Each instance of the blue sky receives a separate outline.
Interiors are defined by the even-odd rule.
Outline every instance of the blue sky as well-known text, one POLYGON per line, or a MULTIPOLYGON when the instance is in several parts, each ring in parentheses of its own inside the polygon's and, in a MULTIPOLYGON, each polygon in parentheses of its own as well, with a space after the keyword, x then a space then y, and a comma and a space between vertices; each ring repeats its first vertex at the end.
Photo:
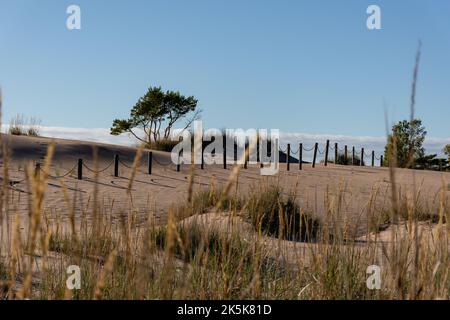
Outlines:
POLYGON ((18 113, 39 117, 44 126, 87 128, 108 128, 114 118, 127 117, 130 108, 149 86, 155 85, 198 97, 206 127, 227 128, 278 128, 285 132, 361 136, 383 136, 385 132, 383 98, 387 104, 391 121, 409 117, 409 102, 412 72, 418 39, 424 43, 417 93, 417 114, 423 121, 431 137, 449 138, 450 100, 450 2, 446 0, 422 1, 337 0, 323 1, 169 1, 39 0, 0 1, 0 82, 4 95, 3 123, 18 113), (80 5, 82 15, 82 29, 77 31, 66 30, 66 7, 71 4, 80 5), (371 4, 380 5, 382 12, 382 30, 369 31, 366 27, 366 8, 371 4))

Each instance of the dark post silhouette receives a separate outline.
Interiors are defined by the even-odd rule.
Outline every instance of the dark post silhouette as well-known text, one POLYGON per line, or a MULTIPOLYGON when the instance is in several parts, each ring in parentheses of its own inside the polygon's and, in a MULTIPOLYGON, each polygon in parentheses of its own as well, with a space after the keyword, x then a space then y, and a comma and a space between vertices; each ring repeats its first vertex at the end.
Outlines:
POLYGON ((328 139, 326 142, 325 158, 325 162, 324 163, 326 167, 328 163, 329 148, 329 144, 330 142, 328 139))
POLYGON ((227 169, 227 160, 226 145, 227 139, 226 134, 224 134, 223 139, 223 168, 226 169, 227 169))
POLYGON ((355 148, 353 145, 352 150, 352 165, 355 165, 355 148))
POLYGON ((177 172, 180 172, 181 168, 182 151, 183 150, 180 150, 178 155, 177 164, 177 172))
POLYGON ((372 149, 372 167, 376 166, 375 165, 375 153, 372 149))
POLYGON ((290 171, 290 144, 287 144, 287 161, 286 159, 287 163, 287 171, 290 171))
POLYGON ((78 159, 78 180, 82 180, 83 176, 82 172, 83 166, 83 159, 78 159))
POLYGON ((202 139, 201 148, 201 170, 205 169, 204 168, 204 148, 203 141, 202 139))
POLYGON ((344 150, 344 164, 347 165, 348 161, 348 149, 347 145, 345 145, 344 150))
POLYGON ((383 159, 384 159, 383 155, 381 155, 380 160, 380 167, 383 167, 383 159))
POLYGON ((244 154, 244 169, 247 169, 248 164, 247 161, 248 163, 249 149, 249 145, 246 139, 245 143, 244 154))
POLYGON ((152 157, 152 153, 151 150, 148 154, 148 174, 151 175, 152 173, 152 161, 153 155, 152 157))
POLYGON ((41 164, 38 162, 36 162, 35 167, 35 177, 38 178, 39 178, 41 169, 41 164))
POLYGON ((234 138, 233 141, 233 159, 235 164, 237 161, 237 156, 238 158, 237 152, 237 148, 238 150, 237 145, 236 138, 234 138))
POLYGON ((303 160, 302 159, 303 149, 303 145, 301 142, 299 145, 299 170, 302 170, 302 164, 303 160))
POLYGON ((256 149, 257 153, 257 163, 261 162, 260 161, 260 140, 259 133, 257 133, 257 142, 256 146, 257 150, 256 149))
POLYGON ((312 167, 315 168, 316 160, 318 145, 318 143, 315 143, 314 150, 313 160, 312 167))
POLYGON ((114 176, 117 177, 119 176, 119 155, 117 154, 115 154, 114 161, 114 176))
POLYGON ((335 143, 335 158, 334 163, 337 164, 338 162, 338 143, 335 143))
POLYGON ((363 166, 364 166, 364 148, 361 148, 361 158, 360 165, 363 166))

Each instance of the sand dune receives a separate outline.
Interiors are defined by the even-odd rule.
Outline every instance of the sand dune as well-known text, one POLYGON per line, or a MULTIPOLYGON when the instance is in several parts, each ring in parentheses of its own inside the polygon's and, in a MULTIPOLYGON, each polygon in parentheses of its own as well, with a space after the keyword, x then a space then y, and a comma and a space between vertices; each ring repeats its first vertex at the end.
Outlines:
MULTIPOLYGON (((45 202, 45 208, 53 209, 64 217, 67 209, 62 205, 63 193, 63 183, 71 192, 71 197, 77 197, 76 203, 80 210, 86 205, 97 187, 102 200, 112 215, 119 217, 132 206, 137 216, 144 221, 148 215, 153 215, 158 219, 164 220, 167 208, 186 200, 190 169, 188 165, 182 166, 181 172, 177 172, 175 165, 171 164, 169 153, 153 151, 153 171, 150 176, 147 172, 147 156, 143 157, 131 191, 132 203, 127 195, 127 191, 131 170, 129 169, 136 154, 136 149, 112 145, 70 140, 1 135, 11 158, 9 165, 9 177, 12 182, 11 189, 11 198, 17 200, 18 206, 10 211, 27 212, 28 199, 28 191, 24 167, 27 162, 42 161, 51 142, 55 143, 55 150, 45 202), (83 180, 77 180, 76 169, 66 176, 59 178, 54 177, 64 175, 76 165, 78 157, 84 159, 83 180), (98 153, 98 169, 102 170, 96 183, 93 164, 92 157, 94 146, 98 153), (114 177, 112 161, 116 153, 121 158, 119 177, 114 177)), ((259 165, 252 165, 241 171, 237 188, 240 194, 256 189, 263 185, 276 184, 282 186, 286 192, 294 192, 305 210, 321 215, 329 214, 328 205, 343 195, 342 208, 345 216, 336 217, 340 219, 356 219, 363 223, 366 218, 366 206, 375 193, 374 205, 379 209, 389 205, 389 177, 387 168, 358 167, 330 165, 326 167, 319 165, 314 168, 306 164, 301 172, 297 166, 291 166, 291 171, 286 171, 286 166, 282 163, 280 174, 269 177, 261 177, 259 165)), ((450 173, 415 171, 415 178, 422 195, 431 202, 440 199, 437 195, 442 183, 450 182, 450 173)), ((197 166, 195 172, 194 189, 209 188, 213 180, 216 187, 226 182, 230 174, 231 166, 225 171, 220 165, 211 165, 202 170, 197 166)), ((412 189, 412 170, 397 170, 398 184, 405 193, 412 189)), ((5 164, 3 155, 1 165, 5 164)))

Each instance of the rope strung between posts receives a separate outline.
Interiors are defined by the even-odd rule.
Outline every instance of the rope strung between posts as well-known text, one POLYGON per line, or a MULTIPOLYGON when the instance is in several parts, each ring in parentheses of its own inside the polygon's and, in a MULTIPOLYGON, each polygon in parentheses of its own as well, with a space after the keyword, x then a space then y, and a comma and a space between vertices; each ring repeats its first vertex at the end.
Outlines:
POLYGON ((92 169, 89 167, 83 162, 83 167, 84 167, 89 171, 95 173, 101 173, 105 171, 111 167, 114 162, 114 160, 112 160, 106 167, 100 170, 96 170, 92 169))
POLYGON ((74 172, 77 167, 77 164, 68 171, 64 174, 60 175, 51 175, 51 174, 46 172, 41 168, 39 168, 39 170, 49 177, 54 179, 58 179, 67 177, 69 175, 74 172))
POLYGON ((280 151, 284 153, 287 153, 287 150, 282 148, 280 145, 279 150, 280 151))
MULTIPOLYGON (((133 165, 129 165, 127 164, 123 161, 119 159, 119 163, 121 164, 128 169, 132 169, 133 165)), ((136 167, 138 168, 142 167, 144 165, 142 162, 136 167)))
POLYGON ((133 168, 132 167, 132 165, 129 165, 124 162, 125 161, 119 160, 119 163, 123 165, 125 167, 129 169, 133 168))
POLYGON ((159 161, 155 158, 153 158, 153 162, 154 161, 158 164, 162 166, 168 166, 173 164, 172 162, 166 163, 161 162, 159 161))
POLYGON ((323 155, 325 151, 326 150, 321 151, 319 146, 317 149, 319 154, 323 155))
POLYGON ((314 146, 310 148, 309 149, 303 146, 303 150, 307 152, 309 152, 313 150, 314 150, 314 146))

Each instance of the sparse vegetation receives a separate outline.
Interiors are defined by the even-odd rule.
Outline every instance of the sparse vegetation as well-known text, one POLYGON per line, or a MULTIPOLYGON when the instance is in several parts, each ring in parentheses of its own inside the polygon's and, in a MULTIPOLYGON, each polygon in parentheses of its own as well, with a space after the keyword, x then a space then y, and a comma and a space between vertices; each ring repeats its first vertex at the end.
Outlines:
POLYGON ((392 132, 388 138, 388 143, 385 148, 384 158, 386 166, 389 166, 390 154, 395 154, 395 166, 402 168, 412 168, 414 164, 413 160, 421 158, 425 156, 423 145, 424 140, 427 133, 425 129, 422 125, 422 121, 418 119, 415 119, 410 121, 405 120, 399 122, 392 127, 392 132))
POLYGON ((338 157, 336 163, 336 164, 341 165, 354 165, 359 166, 361 162, 360 157, 356 155, 355 156, 354 163, 352 163, 352 156, 347 155, 347 158, 344 153, 338 153, 338 157))
MULTIPOLYGON (((69 210, 68 228, 61 228, 61 220, 53 223, 42 204, 47 178, 45 174, 35 176, 31 174, 29 184, 33 194, 29 215, 29 231, 24 234, 12 232, 19 227, 18 221, 9 224, 12 244, 1 252, 0 274, 4 295, 11 298, 65 299, 321 299, 448 299, 450 295, 450 275, 447 267, 450 263, 448 229, 445 224, 450 212, 443 196, 436 206, 425 204, 419 193, 412 199, 396 189, 398 200, 380 212, 368 205, 369 216, 381 218, 372 220, 375 226, 372 240, 361 242, 360 234, 350 231, 362 227, 357 222, 341 220, 345 215, 339 201, 331 201, 331 195, 326 197, 328 212, 320 223, 313 213, 306 212, 293 194, 287 194, 278 186, 262 186, 247 195, 230 193, 231 188, 209 188, 196 191, 185 204, 169 210, 166 224, 159 225, 150 217, 144 225, 138 224, 131 212, 123 215, 121 222, 114 221, 105 204, 95 199, 77 220, 71 219, 75 213, 69 210), (374 264, 383 266, 383 289, 378 291, 368 290, 365 283, 367 266, 374 264), (81 289, 70 291, 65 286, 67 265, 80 265, 83 280, 81 289), (428 234, 422 230, 422 240, 416 244, 411 227, 418 223, 435 224, 434 242, 428 242, 428 234), (407 232, 395 232, 388 243, 377 239, 378 231, 393 227, 407 232), (396 221, 391 219, 394 212, 398 212, 396 221), (412 263, 415 258, 417 249, 417 264, 412 263)), ((44 165, 44 171, 50 165, 51 149, 44 165)), ((7 206, 9 199, 3 197, 1 206, 7 206)), ((72 203, 66 203, 67 208, 72 208, 72 203)))
POLYGON ((23 115, 19 114, 12 119, 11 119, 8 131, 9 134, 13 135, 32 136, 36 137, 39 136, 39 132, 40 122, 37 118, 32 117, 28 119, 23 115))
POLYGON ((111 128, 111 135, 118 135, 122 133, 130 133, 139 141, 147 144, 153 143, 159 146, 167 145, 171 138, 173 126, 181 120, 186 118, 189 114, 193 114, 185 123, 184 129, 188 128, 194 120, 198 118, 200 111, 196 110, 198 101, 192 96, 185 97, 178 92, 170 91, 163 92, 161 87, 150 87, 145 95, 139 99, 135 106, 131 110, 129 119, 115 119, 111 128), (145 135, 141 136, 136 130, 141 129, 145 135))
POLYGON ((147 144, 148 148, 154 150, 164 151, 167 152, 171 152, 175 146, 179 143, 179 141, 168 139, 162 139, 154 141, 153 141, 147 144))
POLYGON ((259 192, 251 194, 245 206, 245 214, 257 231, 267 235, 282 238, 280 239, 299 241, 315 241, 319 230, 320 224, 319 220, 304 212, 300 206, 295 201, 294 196, 283 197, 282 190, 278 187, 271 187, 267 190, 263 190, 259 192))
MULTIPOLYGON (((30 163, 26 169, 26 192, 12 189, 15 184, 8 184, 10 171, 8 157, 3 153, 3 171, 0 200, 0 298, 15 299, 450 299, 450 239, 448 187, 443 178, 439 192, 434 199, 424 197, 415 184, 405 187, 397 181, 395 162, 404 168, 424 155, 421 145, 425 133, 419 122, 401 122, 390 138, 385 154, 390 166, 388 179, 379 183, 387 186, 384 194, 377 189, 352 191, 344 186, 318 194, 316 189, 313 199, 309 198, 306 188, 302 198, 281 188, 282 174, 273 180, 261 178, 245 193, 238 193, 240 165, 232 169, 228 180, 218 187, 212 182, 209 189, 194 190, 194 166, 189 178, 186 202, 167 209, 166 218, 161 224, 155 220, 155 210, 149 203, 145 210, 149 217, 144 221, 138 221, 132 194, 134 179, 142 150, 138 151, 125 192, 128 205, 117 215, 112 213, 114 202, 100 201, 98 172, 91 181, 95 186, 86 203, 79 203, 79 189, 72 189, 74 197, 70 198, 67 186, 61 182, 63 196, 57 205, 67 215, 44 206, 54 145, 49 146, 38 175, 30 163), (371 290, 366 287, 367 266, 378 265, 382 269, 381 290, 371 290), (66 285, 68 265, 78 265, 81 271, 81 290, 69 290, 66 285), (357 217, 349 216, 349 209, 355 200, 353 192, 358 196, 363 192, 370 193, 369 201, 360 208, 357 217), (22 192, 28 196, 26 206, 18 206, 22 192), (323 202, 323 213, 317 209, 317 202, 323 202), (376 199, 383 198, 382 206, 376 199)), ((163 121, 146 110, 160 105, 148 100, 161 91, 155 90, 134 109, 138 117, 131 120, 116 120, 114 134, 139 124, 140 115, 151 122, 151 128, 163 121)), ((417 66, 416 62, 413 96, 414 101, 417 66)))

